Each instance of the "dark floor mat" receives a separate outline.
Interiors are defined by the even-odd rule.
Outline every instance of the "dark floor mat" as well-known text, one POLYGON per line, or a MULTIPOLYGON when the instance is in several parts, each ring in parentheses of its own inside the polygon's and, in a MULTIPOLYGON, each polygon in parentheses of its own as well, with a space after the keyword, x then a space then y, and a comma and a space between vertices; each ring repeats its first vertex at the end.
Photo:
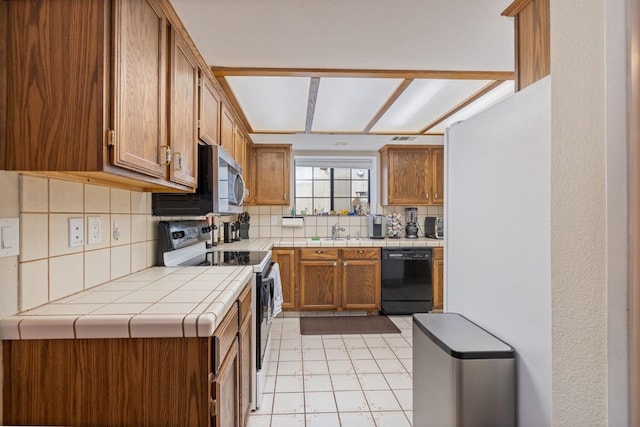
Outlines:
POLYGON ((327 335, 350 334, 377 334, 400 333, 399 329, 387 316, 381 315, 376 316, 338 316, 316 317, 300 317, 300 329, 302 335, 327 335))

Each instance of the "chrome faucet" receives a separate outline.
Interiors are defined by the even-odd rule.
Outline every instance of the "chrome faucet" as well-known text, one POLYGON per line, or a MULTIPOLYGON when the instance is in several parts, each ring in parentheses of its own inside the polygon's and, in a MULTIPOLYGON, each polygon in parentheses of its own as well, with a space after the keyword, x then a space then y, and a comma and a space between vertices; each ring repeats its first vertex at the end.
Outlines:
POLYGON ((336 240, 337 236, 337 233, 340 231, 346 231, 345 228, 341 227, 339 229, 338 224, 339 223, 337 223, 332 226, 332 234, 331 238, 332 240, 336 240))

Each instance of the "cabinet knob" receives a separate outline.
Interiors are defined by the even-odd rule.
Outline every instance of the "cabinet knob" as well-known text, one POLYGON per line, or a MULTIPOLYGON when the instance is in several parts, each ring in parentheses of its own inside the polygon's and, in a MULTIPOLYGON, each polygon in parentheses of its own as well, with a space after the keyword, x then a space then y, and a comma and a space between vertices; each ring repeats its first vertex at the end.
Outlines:
POLYGON ((320 254, 324 253, 324 251, 320 250, 316 250, 315 253, 320 254))
POLYGON ((335 268, 337 266, 337 262, 334 262, 333 265, 335 268))
POLYGON ((360 254, 364 254, 365 251, 363 250, 357 250, 357 253, 360 254))
POLYGON ((438 197, 438 193, 435 193, 434 195, 434 199, 437 199, 438 197))
POLYGON ((343 266, 347 267, 345 266, 347 266, 347 262, 345 261, 343 262, 343 266))
POLYGON ((180 152, 177 152, 173 155, 177 158, 176 165, 176 170, 182 170, 183 164, 183 158, 180 152))

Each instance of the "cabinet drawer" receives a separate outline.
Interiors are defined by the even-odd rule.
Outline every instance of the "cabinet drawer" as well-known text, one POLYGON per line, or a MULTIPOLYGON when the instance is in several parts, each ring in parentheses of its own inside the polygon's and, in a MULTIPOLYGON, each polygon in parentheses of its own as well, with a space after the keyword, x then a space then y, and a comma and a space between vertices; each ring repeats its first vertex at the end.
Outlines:
POLYGON ((433 247, 432 250, 432 257, 434 260, 439 259, 443 259, 443 247, 433 247))
POLYGON ((316 248, 300 248, 300 258, 303 260, 333 260, 338 258, 339 249, 331 248, 316 248))
POLYGON ((214 350, 212 366, 214 374, 217 372, 224 358, 228 351, 234 343, 238 330, 238 308, 237 304, 233 304, 225 317, 214 333, 214 350))
POLYGON ((248 316, 251 312, 251 285, 247 285, 241 294, 238 299, 239 317, 239 324, 243 324, 242 323, 247 315, 248 316))
POLYGON ((366 259, 371 260, 380 259, 380 250, 377 248, 351 248, 349 249, 342 249, 342 258, 346 260, 346 259, 351 260, 366 259))

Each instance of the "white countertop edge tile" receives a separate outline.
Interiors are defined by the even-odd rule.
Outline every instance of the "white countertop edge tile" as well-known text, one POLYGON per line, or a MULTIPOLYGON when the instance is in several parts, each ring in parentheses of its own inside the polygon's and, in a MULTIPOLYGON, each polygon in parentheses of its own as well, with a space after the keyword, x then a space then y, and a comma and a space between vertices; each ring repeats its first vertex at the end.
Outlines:
POLYGON ((19 340, 20 336, 19 323, 25 318, 23 317, 16 316, 3 319, 1 319, 0 324, 0 340, 19 340))
POLYGON ((75 334, 77 339, 106 338, 130 338, 129 325, 132 315, 92 315, 78 318, 75 324, 75 334))
POLYGON ((28 317, 23 317, 19 325, 21 339, 71 339, 75 338, 74 325, 79 316, 69 316, 60 315, 56 316, 46 316, 43 322, 43 318, 34 316, 28 317))
POLYGON ((129 324, 131 338, 162 338, 183 337, 183 322, 185 315, 181 314, 151 314, 147 315, 142 314, 133 316, 129 324))
MULTIPOLYGON (((194 335, 200 337, 205 337, 212 336, 218 324, 217 317, 214 313, 208 312, 202 314, 198 316, 197 321, 197 335, 194 335)), ((186 331, 185 329, 185 337, 186 335, 186 331)))

